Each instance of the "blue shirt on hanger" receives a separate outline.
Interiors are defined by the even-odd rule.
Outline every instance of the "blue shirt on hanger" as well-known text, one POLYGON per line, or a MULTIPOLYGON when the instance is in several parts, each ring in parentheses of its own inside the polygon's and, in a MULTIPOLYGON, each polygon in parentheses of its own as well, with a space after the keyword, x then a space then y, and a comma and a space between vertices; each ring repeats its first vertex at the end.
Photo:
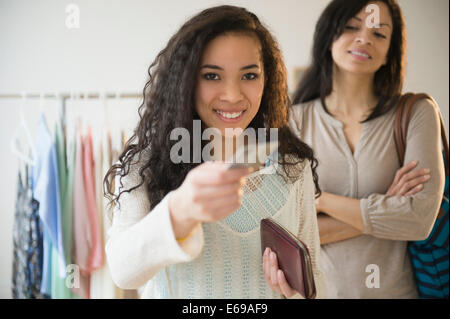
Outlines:
POLYGON ((52 245, 57 248, 60 266, 60 276, 65 278, 65 259, 62 228, 61 221, 61 211, 57 156, 55 143, 53 141, 46 122, 44 114, 41 113, 39 118, 38 127, 38 132, 35 146, 37 154, 36 164, 33 168, 33 191, 34 197, 39 203, 39 215, 44 227, 44 241, 42 285, 41 292, 50 294, 51 288, 51 255, 52 245))

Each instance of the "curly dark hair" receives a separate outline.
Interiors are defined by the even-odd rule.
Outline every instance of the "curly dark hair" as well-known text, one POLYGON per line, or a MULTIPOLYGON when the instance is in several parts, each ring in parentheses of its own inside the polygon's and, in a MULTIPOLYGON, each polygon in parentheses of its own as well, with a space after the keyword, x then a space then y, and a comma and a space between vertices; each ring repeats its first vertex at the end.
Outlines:
POLYGON ((148 69, 149 79, 143 90, 144 99, 139 108, 140 120, 132 136, 119 157, 119 162, 111 167, 104 178, 104 194, 111 202, 118 201, 122 192, 130 192, 144 183, 151 208, 155 207, 169 192, 179 187, 190 170, 200 163, 173 163, 170 159, 170 149, 178 141, 170 140, 170 133, 175 128, 185 128, 190 132, 192 147, 192 138, 193 120, 199 119, 195 106, 195 91, 202 53, 208 43, 220 35, 235 33, 251 34, 259 39, 264 70, 266 76, 264 89, 259 111, 248 126, 256 130, 260 128, 278 128, 280 163, 285 167, 303 162, 305 158, 310 161, 317 195, 321 195, 316 171, 317 163, 311 148, 296 137, 288 127, 289 101, 286 79, 286 72, 282 56, 277 43, 270 33, 261 23, 257 16, 243 8, 232 6, 219 6, 204 10, 186 22, 170 40, 167 45, 158 55, 148 69), (130 165, 136 158, 140 161, 144 150, 149 150, 149 159, 139 166, 140 184, 127 190, 123 189, 122 178, 129 173, 130 165), (113 180, 120 175, 120 188, 118 194, 114 194, 113 180), (294 155, 295 161, 285 160, 286 155, 294 155))
MULTIPOLYGON (((335 39, 340 37, 348 21, 367 5, 372 0, 332 0, 321 15, 316 25, 314 36, 312 54, 312 62, 296 89, 293 99, 294 104, 304 103, 319 98, 326 111, 325 97, 332 93, 333 63, 330 48, 335 39)), ((404 72, 406 44, 405 24, 401 10, 396 0, 377 0, 387 5, 392 18, 393 24, 392 34, 386 63, 374 75, 374 91, 379 100, 378 104, 371 113, 363 122, 369 121, 384 114, 395 107, 402 90, 404 79, 404 72)))

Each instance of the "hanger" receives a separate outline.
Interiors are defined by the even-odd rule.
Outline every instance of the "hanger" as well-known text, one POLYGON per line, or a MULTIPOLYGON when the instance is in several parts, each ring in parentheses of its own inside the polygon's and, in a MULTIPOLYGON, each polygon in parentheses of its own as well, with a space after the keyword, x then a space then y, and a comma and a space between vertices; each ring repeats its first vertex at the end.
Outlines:
POLYGON ((55 98, 58 104, 58 114, 60 123, 62 128, 64 129, 65 127, 66 106, 65 99, 60 97, 59 93, 57 92, 55 92, 55 98))
POLYGON ((74 91, 70 90, 67 98, 62 94, 59 96, 62 101, 62 109, 59 110, 62 111, 63 115, 62 114, 64 126, 63 130, 64 134, 66 149, 66 157, 68 153, 67 147, 76 141, 77 132, 76 117, 76 113, 74 113, 75 108, 73 104, 75 99, 74 96, 74 91), (68 111, 67 104, 68 106, 70 101, 70 107, 68 111), (67 121, 67 118, 72 119, 69 121, 67 121))
POLYGON ((103 129, 107 128, 109 127, 109 123, 107 101, 107 94, 103 91, 99 93, 99 98, 102 104, 103 108, 103 129))
POLYGON ((45 97, 45 95, 42 91, 39 96, 39 112, 40 114, 44 114, 45 97))
POLYGON ((79 111, 77 107, 76 108, 77 96, 78 98, 77 93, 76 91, 71 91, 70 94, 70 98, 72 102, 72 110, 75 110, 74 115, 75 120, 74 122, 72 136, 73 134, 77 140, 78 138, 78 134, 80 134, 81 130, 81 121, 79 111))
POLYGON ((10 147, 12 152, 27 164, 31 166, 36 166, 36 154, 37 154, 32 137, 27 124, 25 120, 23 109, 26 99, 26 93, 24 92, 21 94, 22 98, 21 102, 19 106, 20 117, 20 121, 19 125, 16 129, 10 143, 10 147), (21 149, 20 145, 19 136, 20 129, 24 129, 28 146, 31 153, 31 157, 27 156, 21 149))
POLYGON ((62 98, 58 92, 55 92, 54 94, 56 101, 58 105, 58 116, 57 123, 59 120, 59 126, 61 127, 63 134, 64 145, 66 145, 66 101, 63 97, 62 98))
MULTIPOLYGON (((120 131, 120 149, 122 150, 126 142, 125 135, 125 133, 123 127, 122 127, 120 131)), ((116 93, 116 97, 117 101, 120 101, 120 91, 117 90, 116 93)))
MULTIPOLYGON (((81 136, 82 138, 84 134, 84 123, 81 115, 81 108, 77 106, 77 107, 74 108, 78 111, 76 111, 76 134, 81 136)), ((78 91, 74 91, 74 98, 73 103, 74 101, 74 106, 79 103, 79 99, 80 101, 83 97, 85 100, 85 96, 82 92, 78 91)))

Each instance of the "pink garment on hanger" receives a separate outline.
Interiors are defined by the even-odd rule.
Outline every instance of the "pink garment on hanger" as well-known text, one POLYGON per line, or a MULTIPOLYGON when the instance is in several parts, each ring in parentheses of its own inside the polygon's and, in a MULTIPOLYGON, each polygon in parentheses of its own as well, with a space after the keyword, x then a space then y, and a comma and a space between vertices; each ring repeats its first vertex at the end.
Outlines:
POLYGON ((92 140, 92 131, 89 126, 88 133, 84 138, 83 145, 84 145, 83 172, 86 195, 86 200, 88 211, 89 225, 90 223, 92 237, 91 248, 89 259, 89 266, 91 272, 102 267, 103 265, 103 248, 100 227, 98 220, 97 202, 95 195, 95 171, 94 150, 92 140))
POLYGON ((89 281, 90 267, 89 258, 92 245, 92 236, 88 213, 88 209, 85 188, 83 173, 84 172, 83 165, 84 150, 81 133, 77 131, 75 166, 74 172, 73 199, 73 260, 80 269, 80 287, 71 288, 75 294, 87 299, 90 297, 89 290, 90 292, 89 281))
POLYGON ((88 134, 84 137, 83 146, 84 144, 83 161, 83 172, 87 206, 89 222, 91 229, 92 240, 91 243, 91 249, 89 257, 89 270, 91 272, 102 267, 104 262, 103 253, 103 247, 101 235, 101 231, 98 219, 98 214, 95 190, 95 163, 93 155, 93 144, 91 127, 89 127, 88 134))

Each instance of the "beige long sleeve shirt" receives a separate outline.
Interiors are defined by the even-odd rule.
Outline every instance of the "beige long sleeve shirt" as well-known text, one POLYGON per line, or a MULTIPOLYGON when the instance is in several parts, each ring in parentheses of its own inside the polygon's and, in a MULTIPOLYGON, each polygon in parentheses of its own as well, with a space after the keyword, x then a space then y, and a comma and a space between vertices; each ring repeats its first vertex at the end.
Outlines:
POLYGON ((326 278, 328 295, 335 298, 416 298, 417 294, 407 247, 407 240, 421 240, 426 238, 431 230, 440 205, 444 184, 444 169, 441 151, 439 117, 438 108, 428 100, 419 101, 413 108, 407 136, 405 163, 415 160, 419 161, 418 168, 431 168, 431 177, 422 191, 410 197, 385 195, 394 178, 396 172, 400 167, 395 147, 393 133, 395 109, 377 118, 363 124, 361 136, 353 154, 346 140, 343 130, 343 124, 325 111, 319 99, 292 107, 290 122, 292 129, 303 141, 312 147, 319 162, 318 170, 319 182, 322 191, 342 196, 361 199, 360 204, 364 226, 364 235, 354 238, 322 246, 323 271, 326 278))

